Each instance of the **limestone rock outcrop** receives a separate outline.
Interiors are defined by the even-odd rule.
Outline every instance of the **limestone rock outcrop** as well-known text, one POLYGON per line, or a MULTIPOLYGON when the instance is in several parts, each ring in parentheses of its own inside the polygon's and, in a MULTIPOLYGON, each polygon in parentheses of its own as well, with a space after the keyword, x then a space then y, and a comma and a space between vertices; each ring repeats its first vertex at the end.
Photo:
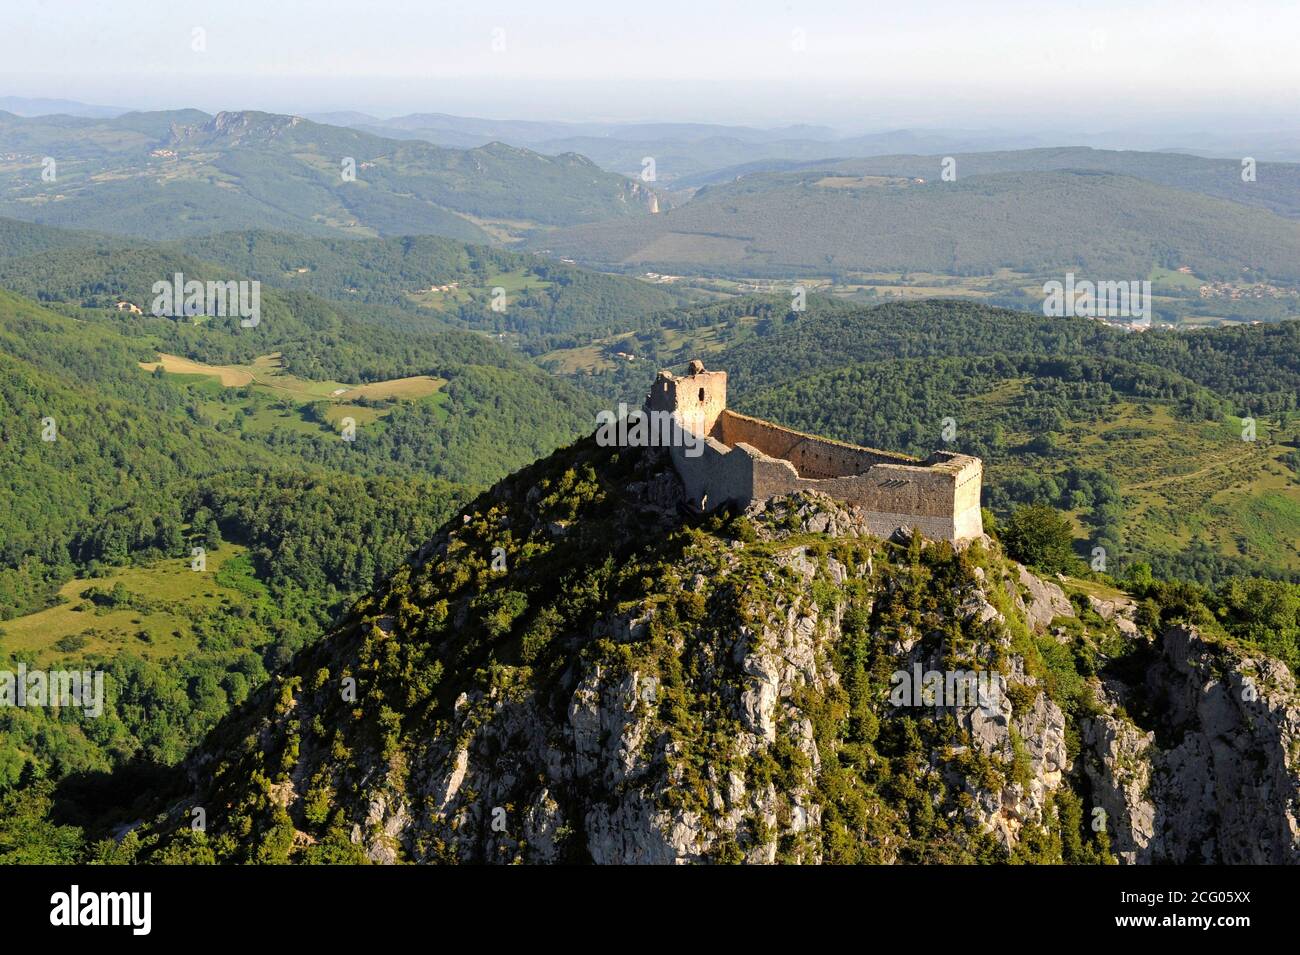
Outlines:
POLYGON ((1244 656, 1207 642, 1194 628, 1173 627, 1156 638, 1156 656, 1142 690, 1153 702, 1153 729, 1142 730, 1123 714, 1115 690, 1099 686, 1099 700, 1109 711, 1084 723, 1087 773, 1109 817, 1114 845, 1124 861, 1142 863, 1300 864, 1300 703, 1293 675, 1282 663, 1260 657, 1244 656))
POLYGON ((188 766, 194 788, 157 839, 190 839, 184 806, 208 806, 210 843, 240 861, 358 853, 375 862, 818 863, 1062 862, 1300 862, 1300 697, 1287 667, 1181 627, 1143 633, 1124 597, 1084 599, 1088 587, 1043 578, 1005 558, 994 541, 883 540, 854 507, 815 491, 761 500, 732 515, 692 515, 666 456, 597 448, 593 440, 515 476, 481 497, 316 645, 237 713, 188 766))

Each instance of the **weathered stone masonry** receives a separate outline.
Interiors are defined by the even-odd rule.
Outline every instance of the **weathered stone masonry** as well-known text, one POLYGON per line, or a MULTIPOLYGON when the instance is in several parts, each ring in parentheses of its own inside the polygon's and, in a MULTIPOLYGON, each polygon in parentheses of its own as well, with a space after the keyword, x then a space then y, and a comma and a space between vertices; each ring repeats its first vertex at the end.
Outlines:
POLYGON ((691 502, 707 511, 729 502, 745 505, 802 490, 816 490, 861 509, 872 532, 886 538, 901 528, 918 530, 926 537, 957 542, 983 534, 980 510, 982 463, 977 457, 938 451, 923 460, 805 434, 726 409, 726 372, 705 370, 701 362, 692 361, 686 376, 678 377, 661 370, 646 401, 646 411, 671 413, 682 427, 704 437, 702 454, 691 458, 684 447, 673 447, 670 454, 691 502))

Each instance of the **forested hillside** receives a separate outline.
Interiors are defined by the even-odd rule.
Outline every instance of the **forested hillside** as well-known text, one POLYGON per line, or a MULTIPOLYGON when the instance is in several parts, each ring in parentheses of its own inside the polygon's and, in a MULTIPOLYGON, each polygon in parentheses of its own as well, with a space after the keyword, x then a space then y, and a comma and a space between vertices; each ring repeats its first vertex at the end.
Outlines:
MULTIPOLYGON (((332 458, 335 468, 314 467, 305 444, 300 455, 251 429, 223 429, 206 414, 190 385, 141 370, 137 358, 142 341, 90 313, 70 318, 7 292, 0 292, 0 562, 0 659, 7 664, 60 661, 102 665, 109 673, 108 719, 84 721, 73 714, 7 707, 0 711, 0 789, 20 781, 109 769, 134 761, 171 763, 271 670, 316 636, 344 606, 436 529, 467 494, 465 488, 423 477, 438 470, 431 459, 403 460, 391 449, 332 458), (350 477, 346 470, 394 470, 402 478, 350 477), (206 556, 194 565, 196 547, 206 556)), ((480 393, 455 407, 454 424, 444 426, 452 459, 497 475, 510 455, 474 457, 473 421, 494 402, 480 393)), ((526 423, 518 418, 498 425, 487 438, 528 456, 538 452, 520 438, 526 423)), ((418 446, 438 448, 435 433, 418 446)), ((465 388, 473 393, 475 367, 465 388)))
POLYGON ((448 324, 501 335, 530 354, 576 345, 634 324, 638 316, 671 308, 688 297, 677 290, 617 276, 588 271, 541 257, 431 237, 408 237, 378 240, 309 239, 280 233, 258 232, 225 234, 187 240, 178 247, 198 257, 222 263, 246 275, 285 289, 303 289, 334 300, 400 306, 448 324), (492 306, 496 288, 504 298, 498 309, 492 306))
MULTIPOLYGON (((201 426, 187 417, 183 396, 141 375, 128 345, 110 331, 58 316, 8 293, 0 292, 0 428, 5 452, 0 464, 5 504, 0 535, 0 616, 41 607, 72 569, 74 557, 99 558, 90 540, 110 512, 136 496, 152 496, 157 485, 250 459, 271 463, 272 455, 260 449, 243 449, 236 441, 201 426)), ((151 520, 134 531, 143 544, 165 541, 178 551, 181 540, 151 520)))
MULTIPOLYGON (((198 280, 252 279, 267 285, 264 302, 276 315, 276 328, 245 329, 244 342, 260 348, 296 340, 312 357, 298 356, 335 375, 345 366, 364 378, 390 348, 395 333, 372 328, 377 324, 432 342, 431 334, 454 327, 490 333, 531 354, 588 342, 590 338, 637 326, 639 317, 670 308, 690 295, 624 277, 595 273, 535 256, 433 237, 363 240, 319 239, 278 232, 226 233, 179 242, 157 243, 60 230, 0 217, 0 286, 46 302, 68 302, 87 308, 114 308, 123 300, 149 314, 155 281, 169 281, 176 272, 198 280), (310 314, 326 311, 340 317, 332 322, 350 342, 359 323, 365 323, 365 355, 337 340, 320 349, 302 334, 304 321, 322 327, 310 314)), ((440 335, 440 350, 467 360, 488 361, 493 347, 474 336, 440 335)), ((151 326, 179 349, 189 347, 187 333, 170 322, 151 326)))

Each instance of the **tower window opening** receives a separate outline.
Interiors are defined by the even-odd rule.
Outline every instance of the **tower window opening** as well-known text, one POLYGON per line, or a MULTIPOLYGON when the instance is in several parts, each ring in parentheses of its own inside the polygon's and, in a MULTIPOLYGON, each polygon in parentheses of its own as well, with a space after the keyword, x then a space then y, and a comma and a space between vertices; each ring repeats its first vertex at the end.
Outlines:
POLYGON ((705 402, 705 389, 701 388, 699 391, 699 402, 705 402))

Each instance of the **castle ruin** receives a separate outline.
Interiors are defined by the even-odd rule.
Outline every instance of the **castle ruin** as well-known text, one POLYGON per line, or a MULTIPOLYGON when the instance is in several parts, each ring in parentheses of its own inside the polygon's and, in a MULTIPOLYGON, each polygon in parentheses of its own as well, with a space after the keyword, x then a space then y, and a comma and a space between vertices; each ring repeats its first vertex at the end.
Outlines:
POLYGON ((699 360, 691 362, 685 377, 660 370, 646 401, 646 411, 670 414, 681 428, 703 437, 703 451, 692 457, 684 447, 672 446, 671 457, 692 504, 707 512, 729 502, 742 506, 803 490, 817 490, 860 510, 872 534, 887 538, 899 530, 916 530, 928 538, 958 542, 983 535, 980 507, 982 460, 971 456, 937 450, 924 460, 809 435, 726 409, 726 371, 706 371, 699 360))

